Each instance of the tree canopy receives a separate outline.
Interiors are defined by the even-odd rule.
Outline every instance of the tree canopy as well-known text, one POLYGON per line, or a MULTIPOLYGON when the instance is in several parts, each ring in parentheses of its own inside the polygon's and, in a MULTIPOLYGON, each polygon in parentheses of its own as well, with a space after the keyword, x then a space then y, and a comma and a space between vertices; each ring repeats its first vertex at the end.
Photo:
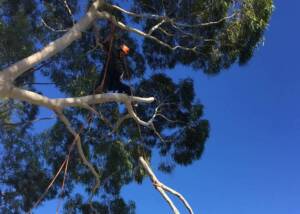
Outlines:
MULTIPOLYGON (((263 34, 268 24, 273 8, 273 0, 167 0, 143 0, 121 1, 103 1, 98 9, 102 17, 95 20, 90 27, 83 31, 81 37, 53 56, 44 60, 20 75, 12 82, 16 87, 42 94, 39 82, 44 76, 61 94, 72 97, 87 96, 94 87, 104 65, 106 53, 103 47, 103 41, 113 33, 115 47, 125 42, 131 49, 127 65, 132 77, 130 82, 136 97, 154 97, 155 101, 151 103, 140 103, 133 109, 143 121, 151 121, 151 126, 143 126, 129 117, 126 107, 115 102, 92 106, 97 113, 91 121, 86 122, 90 112, 86 109, 72 107, 64 109, 63 113, 77 131, 82 128, 81 141, 85 156, 99 174, 101 185, 94 193, 95 177, 93 173, 84 163, 78 150, 72 150, 70 158, 66 182, 62 193, 60 188, 65 176, 61 173, 42 201, 60 197, 65 198, 64 213, 90 213, 96 210, 100 213, 134 213, 135 206, 133 202, 126 203, 120 196, 120 191, 123 186, 132 182, 142 183, 146 175, 144 170, 138 165, 138 159, 141 155, 150 162, 153 152, 158 152, 161 158, 157 168, 169 174, 177 165, 188 165, 201 158, 209 132, 209 121, 203 117, 204 107, 196 98, 192 79, 188 77, 176 82, 162 70, 175 68, 176 65, 186 65, 198 72, 214 75, 236 63, 243 65, 251 59, 256 49, 263 42, 263 34), (77 193, 74 188, 79 185, 87 191, 77 193), (89 203, 86 196, 95 194, 89 203)), ((73 144, 74 135, 66 131, 66 125, 57 117, 53 125, 42 131, 34 125, 39 119, 40 106, 8 96, 0 96, 0 111, 0 213, 13 213, 28 212, 34 207, 45 191, 52 176, 56 174, 73 144)), ((64 35, 80 20, 94 1, 64 0, 43 1, 39 0, 0 0, 0 65, 2 69, 36 52, 48 44, 64 35)))

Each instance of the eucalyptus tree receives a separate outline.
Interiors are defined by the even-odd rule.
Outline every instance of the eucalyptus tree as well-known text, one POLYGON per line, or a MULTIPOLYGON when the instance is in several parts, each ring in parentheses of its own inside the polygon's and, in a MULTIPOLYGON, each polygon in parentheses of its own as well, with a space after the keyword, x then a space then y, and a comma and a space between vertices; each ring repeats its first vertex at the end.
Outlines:
MULTIPOLYGON (((153 0, 111 1, 97 0, 93 1, 65 0, 44 1, 40 0, 0 0, 0 60, 1 64, 0 81, 0 137, 1 141, 0 192, 0 208, 2 213, 18 213, 24 211, 28 212, 44 201, 55 198, 64 198, 64 209, 65 213, 134 213, 134 202, 125 203, 119 193, 123 186, 132 182, 142 183, 148 171, 139 164, 140 157, 150 163, 153 152, 158 152, 161 157, 157 167, 168 174, 178 165, 188 165, 200 158, 209 134, 209 123, 203 116, 203 105, 196 99, 192 80, 188 77, 176 82, 163 71, 181 65, 189 66, 196 71, 211 75, 215 75, 236 63, 243 65, 251 58, 262 41, 273 7, 273 0, 153 0), (104 41, 113 41, 115 47, 125 42, 131 49, 127 66, 132 78, 130 82, 134 92, 133 97, 117 93, 89 94, 99 77, 107 54, 103 46, 104 41), (54 112, 54 117, 41 118, 39 113, 42 106, 54 112), (38 122, 47 119, 55 120, 45 131, 38 128, 38 122), (63 98, 55 99, 49 97, 48 92, 55 89, 59 91, 63 98), (48 79, 50 82, 47 90, 41 89, 41 79, 48 79), (84 191, 76 193, 76 186, 83 187, 84 191)), ((163 186, 154 183, 158 189, 163 186)))

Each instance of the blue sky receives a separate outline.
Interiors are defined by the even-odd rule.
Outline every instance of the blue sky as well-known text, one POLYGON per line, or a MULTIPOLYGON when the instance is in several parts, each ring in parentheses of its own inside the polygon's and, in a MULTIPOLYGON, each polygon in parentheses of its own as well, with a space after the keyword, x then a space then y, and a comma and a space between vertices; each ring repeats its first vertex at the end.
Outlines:
MULTIPOLYGON (((217 76, 211 77, 191 71, 189 73, 195 81, 198 98, 205 106, 205 117, 211 121, 211 131, 205 152, 201 160, 188 167, 178 167, 172 175, 165 175, 157 172, 158 177, 165 183, 179 191, 188 199, 196 214, 272 214, 300 214, 300 88, 300 45, 299 41, 300 35, 300 1, 293 0, 276 0, 275 4, 276 8, 266 35, 265 45, 258 50, 254 58, 245 66, 241 67, 235 66, 217 76)), ((123 194, 126 199, 135 201, 137 206, 137 214, 171 213, 166 203, 153 188, 147 179, 142 186, 132 184, 124 188, 123 194)), ((34 213, 55 213, 56 203, 47 203, 34 213)), ((179 67, 169 73, 180 77, 180 70, 189 68, 179 67)), ((182 213, 187 213, 181 205, 179 207, 182 213)), ((173 199, 179 204, 179 200, 173 199)))

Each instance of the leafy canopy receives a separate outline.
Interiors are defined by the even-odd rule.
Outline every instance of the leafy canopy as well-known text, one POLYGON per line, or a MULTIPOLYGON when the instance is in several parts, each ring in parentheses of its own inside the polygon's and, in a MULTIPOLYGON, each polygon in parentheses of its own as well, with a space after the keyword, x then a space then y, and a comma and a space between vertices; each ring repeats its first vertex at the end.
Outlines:
MULTIPOLYGON (((92 203, 94 208, 103 213, 134 213, 134 202, 126 203, 120 196, 121 187, 134 181, 141 183, 146 174, 138 165, 138 159, 141 155, 150 161, 153 152, 158 152, 161 157, 158 167, 165 172, 171 172, 177 164, 187 165, 200 158, 209 134, 209 122, 203 118, 203 105, 196 101, 192 79, 186 78, 176 83, 164 73, 152 72, 158 69, 173 68, 180 63, 208 74, 216 74, 235 63, 244 64, 251 58, 263 38, 263 33, 268 24, 273 7, 272 0, 167 0, 134 0, 129 1, 108 1, 102 9, 114 15, 116 19, 128 25, 137 27, 145 32, 150 32, 155 25, 159 26, 150 34, 171 47, 163 46, 150 38, 144 38, 117 28, 115 32, 115 45, 125 42, 132 50, 128 58, 128 66, 133 78, 131 83, 136 96, 153 96, 157 99, 154 104, 140 105, 134 109, 142 119, 149 119, 158 108, 159 115, 154 120, 156 132, 147 128, 138 126, 133 120, 125 120, 119 128, 113 132, 111 126, 126 114, 126 110, 114 103, 97 106, 97 110, 106 118, 106 122, 96 117, 90 125, 86 125, 82 135, 85 155, 100 172, 102 185, 92 203), (113 3, 143 16, 131 17, 112 7, 113 3), (149 18, 149 14, 157 14, 160 18, 149 18), (169 49, 176 46, 192 49, 192 51, 181 48, 169 49)), ((45 190, 51 177, 55 174, 63 161, 73 138, 58 119, 53 125, 42 131, 30 122, 38 117, 39 107, 15 100, 0 100, 0 151, 0 205, 1 213, 17 213, 30 210, 45 190)), ((32 0, 0 0, 0 62, 1 69, 27 56, 63 34, 60 30, 69 29, 85 12, 90 2, 75 0, 67 0, 68 5, 72 12, 72 17, 63 1, 59 0, 46 1, 32 0), (53 32, 50 28, 58 30, 53 32)), ((102 41, 111 33, 111 25, 109 21, 101 20, 97 22, 99 32, 92 28, 83 34, 83 37, 62 52, 36 68, 34 72, 27 72, 15 82, 17 86, 35 91, 43 90, 34 83, 44 76, 49 79, 60 92, 69 96, 80 96, 87 95, 94 85, 101 72, 106 54, 101 47, 95 44, 96 37, 102 41)), ((78 153, 74 151, 71 157, 67 181, 64 193, 60 195, 60 184, 63 178, 62 174, 43 200, 59 197, 65 197, 66 201, 64 208, 65 213, 91 213, 84 192, 76 193, 75 188, 78 184, 90 193, 95 179, 90 171, 83 165, 78 153)), ((82 123, 86 123, 87 111, 72 108, 65 112, 77 131, 82 123)))

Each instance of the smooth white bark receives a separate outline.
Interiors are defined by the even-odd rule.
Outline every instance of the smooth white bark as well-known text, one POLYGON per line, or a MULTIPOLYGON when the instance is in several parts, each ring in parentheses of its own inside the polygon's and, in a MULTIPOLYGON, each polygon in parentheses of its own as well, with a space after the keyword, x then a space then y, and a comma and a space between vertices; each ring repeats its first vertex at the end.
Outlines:
POLYGON ((67 47, 73 42, 81 37, 82 32, 88 29, 98 17, 97 14, 97 9, 103 4, 103 0, 96 0, 89 9, 83 18, 81 18, 79 22, 74 25, 70 30, 61 37, 54 41, 49 43, 49 44, 39 51, 21 60, 6 68, 0 72, 0 80, 3 79, 7 81, 12 82, 20 75, 41 62, 46 60, 59 52, 63 50, 67 47))
POLYGON ((159 191, 162 196, 167 202, 171 208, 174 214, 179 214, 179 212, 178 210, 171 199, 168 196, 165 191, 166 191, 178 197, 186 207, 190 214, 194 214, 194 213, 191 207, 185 198, 178 192, 171 188, 160 182, 148 164, 144 159, 143 157, 139 157, 139 161, 142 166, 146 171, 146 172, 149 176, 155 188, 159 191))

